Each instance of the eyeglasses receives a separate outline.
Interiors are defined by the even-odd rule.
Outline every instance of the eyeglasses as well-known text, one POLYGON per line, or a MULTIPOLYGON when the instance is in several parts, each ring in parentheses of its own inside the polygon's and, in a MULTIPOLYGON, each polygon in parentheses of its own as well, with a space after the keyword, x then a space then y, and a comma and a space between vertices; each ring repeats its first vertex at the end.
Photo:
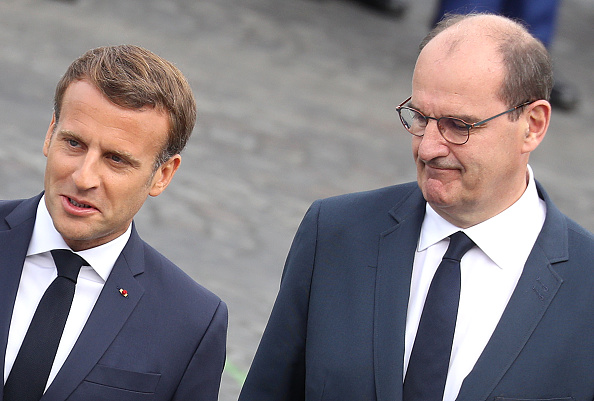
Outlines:
POLYGON ((437 123, 438 130, 442 137, 448 142, 452 144, 460 145, 464 144, 468 141, 471 129, 482 125, 489 121, 523 107, 534 101, 527 101, 519 105, 494 116, 478 122, 470 124, 459 118, 451 117, 442 117, 438 118, 426 116, 419 111, 411 107, 403 106, 413 98, 411 96, 396 108, 404 128, 414 136, 423 137, 429 120, 435 120, 437 123))

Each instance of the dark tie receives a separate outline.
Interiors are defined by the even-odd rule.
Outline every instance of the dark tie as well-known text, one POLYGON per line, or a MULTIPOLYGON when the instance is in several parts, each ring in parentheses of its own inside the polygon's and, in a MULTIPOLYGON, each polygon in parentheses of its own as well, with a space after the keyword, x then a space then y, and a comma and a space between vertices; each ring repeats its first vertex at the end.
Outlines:
POLYGON ((48 287, 40 301, 17 356, 4 388, 4 401, 38 401, 43 395, 51 369, 70 309, 75 290, 76 282, 81 266, 88 264, 83 258, 68 250, 60 249, 51 251, 58 271, 58 276, 48 287))
POLYGON ((450 244, 432 280, 425 303, 413 347, 404 383, 403 401, 442 401, 450 359, 459 303, 461 282, 460 261, 464 254, 474 246, 474 242, 460 231, 450 236, 450 244))

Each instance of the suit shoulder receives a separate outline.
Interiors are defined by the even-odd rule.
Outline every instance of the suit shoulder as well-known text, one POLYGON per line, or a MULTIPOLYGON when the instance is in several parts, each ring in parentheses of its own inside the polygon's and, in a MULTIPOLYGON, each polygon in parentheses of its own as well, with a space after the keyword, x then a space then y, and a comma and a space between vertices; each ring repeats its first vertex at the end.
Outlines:
POLYGON ((421 194, 416 182, 409 182, 411 183, 400 184, 372 190, 352 193, 341 195, 319 200, 319 207, 326 212, 332 211, 343 216, 350 213, 380 212, 385 212, 397 206, 408 199, 412 196, 421 194))
POLYGON ((0 200, 0 217, 4 217, 12 212, 19 204, 23 202, 24 199, 20 199, 16 200, 0 200))
POLYGON ((568 232, 569 230, 569 240, 570 246, 581 249, 580 251, 588 253, 591 255, 594 255, 594 234, 589 231, 570 218, 566 217, 568 232))
POLYGON ((400 221, 424 212, 424 199, 416 183, 407 183, 368 191, 346 194, 323 199, 314 202, 306 214, 302 223, 303 227, 310 229, 315 228, 319 234, 323 231, 331 235, 342 235, 347 232, 354 231, 362 233, 372 232, 380 233, 393 227, 396 221, 400 221))
POLYGON ((41 195, 27 199, 5 200, 0 200, 0 229, 5 229, 11 227, 16 224, 19 224, 27 220, 34 218, 36 211, 36 207, 40 199, 41 195))
POLYGON ((203 305, 208 304, 214 307, 219 305, 222 301, 218 296, 195 280, 178 266, 146 242, 142 241, 143 243, 145 258, 145 273, 148 277, 144 280, 148 288, 159 292, 163 295, 184 294, 185 298, 190 302, 201 302, 203 305))

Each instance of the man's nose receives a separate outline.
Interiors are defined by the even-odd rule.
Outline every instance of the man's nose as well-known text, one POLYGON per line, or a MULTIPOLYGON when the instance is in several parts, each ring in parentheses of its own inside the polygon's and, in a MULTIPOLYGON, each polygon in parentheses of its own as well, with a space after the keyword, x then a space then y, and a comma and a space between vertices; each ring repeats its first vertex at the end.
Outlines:
POLYGON ((100 182, 99 170, 98 169, 96 157, 88 153, 80 162, 75 171, 73 172, 72 177, 75 184, 80 190, 86 190, 98 187, 100 182))
POLYGON ((418 151, 418 157, 423 160, 428 161, 441 156, 446 156, 449 152, 448 142, 443 137, 439 131, 436 120, 429 119, 424 131, 424 135, 419 138, 418 151))

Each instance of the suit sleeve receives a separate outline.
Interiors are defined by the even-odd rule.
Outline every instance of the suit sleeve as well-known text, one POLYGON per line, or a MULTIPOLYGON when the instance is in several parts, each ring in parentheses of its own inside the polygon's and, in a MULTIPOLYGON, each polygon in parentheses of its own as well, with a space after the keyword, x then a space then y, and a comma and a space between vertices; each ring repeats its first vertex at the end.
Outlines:
POLYGON ((219 305, 214 314, 209 326, 195 352, 183 376, 172 400, 173 401, 217 401, 219 392, 221 377, 225 363, 226 353, 226 342, 228 319, 228 312, 226 304, 220 300, 219 305))
POLYGON ((295 236, 284 267, 280 288, 270 317, 238 401, 301 401, 305 399, 305 375, 306 371, 305 360, 306 337, 310 288, 315 260, 318 220, 320 201, 316 201, 308 210, 295 236))

